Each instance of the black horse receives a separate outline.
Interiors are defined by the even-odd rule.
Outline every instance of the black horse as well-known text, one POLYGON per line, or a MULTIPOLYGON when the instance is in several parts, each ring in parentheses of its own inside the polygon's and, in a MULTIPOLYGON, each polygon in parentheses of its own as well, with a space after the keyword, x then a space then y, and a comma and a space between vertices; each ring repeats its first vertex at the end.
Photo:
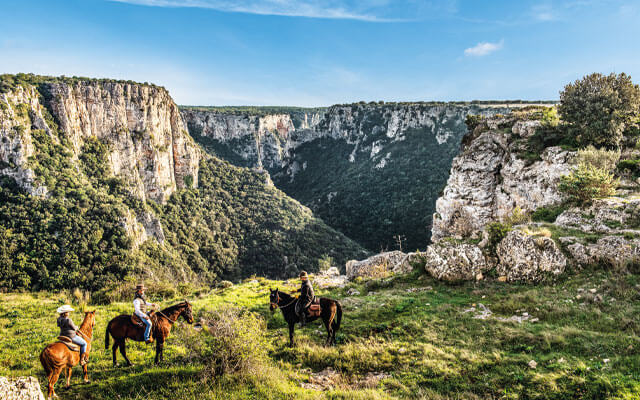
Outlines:
MULTIPOLYGON (((278 307, 281 310, 285 320, 288 324, 289 330, 290 347, 294 346, 294 332, 295 324, 301 320, 295 312, 295 305, 297 298, 290 295, 277 289, 273 290, 270 289, 270 309, 273 313, 278 307)), ((340 326, 342 315, 342 307, 338 301, 326 298, 320 298, 320 303, 321 311, 320 315, 327 331, 328 335, 325 345, 335 345, 336 341, 335 336, 340 326)), ((307 317, 307 322, 315 320, 319 317, 307 317)))

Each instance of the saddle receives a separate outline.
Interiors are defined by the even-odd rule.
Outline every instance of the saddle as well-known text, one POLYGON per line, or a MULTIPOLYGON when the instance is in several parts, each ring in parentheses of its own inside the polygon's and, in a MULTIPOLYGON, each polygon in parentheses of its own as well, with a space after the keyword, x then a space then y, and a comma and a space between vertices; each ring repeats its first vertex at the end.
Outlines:
POLYGON ((131 316, 131 321, 133 325, 141 327, 144 327, 144 323, 142 322, 141 318, 134 313, 131 316))
POLYGON ((76 352, 80 352, 80 346, 74 343, 73 343, 71 339, 65 336, 58 336, 57 338, 57 342, 65 344, 69 350, 76 352))
POLYGON ((313 301, 309 306, 307 310, 309 316, 312 317, 319 317, 321 313, 321 309, 319 300, 316 296, 313 301))

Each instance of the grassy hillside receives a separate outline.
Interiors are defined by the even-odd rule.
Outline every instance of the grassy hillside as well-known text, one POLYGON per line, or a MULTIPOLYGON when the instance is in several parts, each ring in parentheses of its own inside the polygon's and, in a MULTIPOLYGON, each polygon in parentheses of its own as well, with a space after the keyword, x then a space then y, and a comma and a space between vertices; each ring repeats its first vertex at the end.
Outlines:
MULTIPOLYGON (((225 289, 218 289, 192 296, 196 318, 228 303, 255 312, 267 322, 263 332, 269 348, 268 361, 259 374, 229 375, 203 382, 201 372, 204 365, 194 354, 193 345, 202 334, 185 324, 178 324, 165 352, 166 364, 152 367, 152 348, 129 342, 129 355, 136 366, 112 369, 110 355, 104 352, 104 329, 107 321, 118 313, 131 311, 129 302, 97 307, 97 325, 90 367, 92 383, 84 386, 76 369, 73 388, 67 392, 59 390, 62 399, 181 399, 185 398, 226 399, 266 398, 273 399, 375 399, 398 398, 460 399, 634 399, 640 392, 640 326, 638 322, 640 277, 600 271, 583 271, 552 286, 506 285, 491 281, 452 286, 435 281, 420 273, 377 281, 355 283, 346 288, 321 291, 321 295, 341 299, 345 312, 337 347, 323 348, 324 335, 316 322, 297 332, 299 344, 294 350, 286 346, 286 328, 280 312, 269 314, 268 307, 269 287, 293 288, 297 285, 258 279, 225 289), (309 380, 309 375, 329 367, 340 373, 328 391, 305 390, 301 385, 309 380), (370 385, 364 384, 364 377, 370 372, 387 374, 380 382, 370 385), (487 319, 474 318, 481 311, 480 302, 494 313, 487 319), (526 316, 530 318, 522 322, 499 320, 526 316), (348 289, 356 289, 361 293, 350 297, 348 289), (534 369, 528 365, 532 360, 538 364, 534 369)), ((54 309, 73 298, 69 293, 0 294, 0 376, 36 375, 44 384, 44 378, 37 358, 41 348, 56 335, 54 309)), ((157 298, 151 293, 152 300, 168 305, 183 298, 157 298)))

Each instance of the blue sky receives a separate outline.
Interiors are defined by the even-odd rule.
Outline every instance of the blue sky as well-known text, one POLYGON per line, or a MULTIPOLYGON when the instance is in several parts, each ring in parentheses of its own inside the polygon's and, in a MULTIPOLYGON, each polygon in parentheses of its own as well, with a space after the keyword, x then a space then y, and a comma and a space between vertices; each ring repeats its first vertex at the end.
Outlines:
POLYGON ((640 83, 640 1, 621 0, 513 1, 452 0, 434 1, 406 0, 267 0, 22 0, 3 2, 0 29, 0 73, 30 72, 49 75, 108 77, 152 82, 167 87, 178 104, 221 105, 285 105, 316 106, 359 101, 469 100, 478 99, 556 99, 563 85, 590 72, 626 72, 640 83))

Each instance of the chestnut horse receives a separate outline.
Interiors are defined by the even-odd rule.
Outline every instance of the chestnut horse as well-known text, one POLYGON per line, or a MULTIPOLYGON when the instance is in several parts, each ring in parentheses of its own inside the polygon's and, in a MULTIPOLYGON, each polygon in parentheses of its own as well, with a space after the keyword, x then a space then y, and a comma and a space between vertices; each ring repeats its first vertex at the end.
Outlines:
MULTIPOLYGON (((294 347, 294 335, 295 323, 301 320, 295 312, 295 305, 297 298, 290 295, 277 289, 273 290, 270 289, 270 309, 273 313, 278 307, 281 310, 285 320, 288 324, 289 331, 290 347, 294 347)), ((327 331, 328 336, 325 345, 335 345, 336 342, 335 337, 337 331, 339 330, 342 317, 342 307, 338 301, 326 298, 320 298, 320 303, 321 311, 320 315, 327 331)), ((307 317, 306 321, 311 322, 319 317, 307 317)))
MULTIPOLYGON (((156 346, 155 365, 163 360, 163 349, 165 340, 169 336, 172 326, 180 316, 191 325, 193 320, 191 304, 184 300, 184 302, 171 306, 160 311, 151 312, 150 316, 152 323, 152 336, 156 342, 156 346)), ((126 354, 126 339, 131 339, 135 341, 144 341, 144 328, 133 324, 131 320, 131 314, 121 315, 114 318, 108 323, 105 334, 105 349, 109 349, 109 336, 113 336, 114 342, 112 349, 113 365, 117 366, 116 357, 116 352, 118 347, 128 366, 132 365, 126 354)))
MULTIPOLYGON (((80 353, 76 351, 71 351, 64 343, 56 342, 46 346, 40 355, 40 361, 44 369, 48 379, 48 393, 47 398, 50 399, 55 396, 54 387, 63 369, 65 370, 66 380, 66 388, 70 387, 72 368, 80 362, 80 353)), ((91 349, 91 345, 93 330, 95 323, 95 311, 85 312, 84 319, 79 329, 79 334, 87 343, 86 354, 88 355, 91 349)), ((85 383, 89 383, 87 364, 82 366, 83 370, 85 383)))

